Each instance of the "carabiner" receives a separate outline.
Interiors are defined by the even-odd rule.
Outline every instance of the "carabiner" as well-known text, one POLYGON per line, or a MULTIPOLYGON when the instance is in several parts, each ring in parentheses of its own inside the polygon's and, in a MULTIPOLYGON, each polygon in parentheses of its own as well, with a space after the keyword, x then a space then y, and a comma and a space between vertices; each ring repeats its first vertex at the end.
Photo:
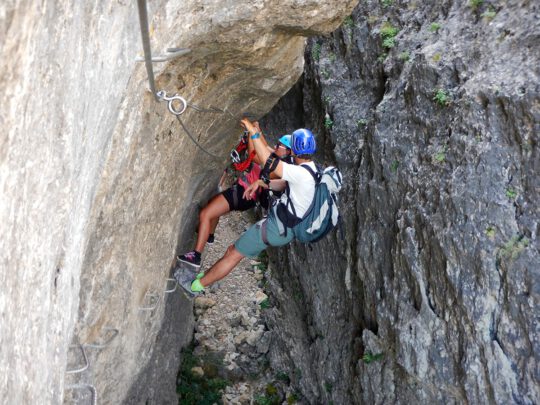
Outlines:
POLYGON ((155 95, 162 100, 168 101, 168 108, 171 113, 178 116, 185 112, 185 111, 187 107, 187 101, 182 97, 177 94, 171 97, 167 97, 166 92, 162 90, 163 91, 160 91, 155 95), (177 110, 173 107, 173 102, 179 100, 182 104, 182 105, 181 109, 177 110))
POLYGON ((231 159, 233 163, 239 163, 241 162, 241 158, 237 150, 236 149, 232 149, 230 155, 231 159))

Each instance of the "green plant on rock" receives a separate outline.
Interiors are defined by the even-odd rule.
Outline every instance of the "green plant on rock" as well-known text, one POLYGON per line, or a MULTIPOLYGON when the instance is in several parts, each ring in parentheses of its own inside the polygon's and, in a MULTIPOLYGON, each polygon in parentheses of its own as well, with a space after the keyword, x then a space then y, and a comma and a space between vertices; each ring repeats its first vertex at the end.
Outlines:
POLYGON ((381 0, 381 4, 383 8, 387 8, 393 5, 393 0, 381 0))
POLYGON ((496 232, 495 228, 492 226, 488 226, 485 231, 485 233, 490 239, 494 239, 496 232))
POLYGON ((258 405, 281 405, 281 399, 278 391, 276 387, 272 384, 267 384, 264 395, 258 395, 255 399, 255 403, 258 405))
POLYGON ((276 379, 283 382, 287 383, 291 382, 290 381, 289 375, 285 372, 279 371, 281 372, 276 373, 276 379))
POLYGON ((326 129, 332 129, 334 123, 331 118, 327 115, 325 118, 324 125, 326 129))
POLYGON ((201 376, 192 372, 192 369, 200 365, 200 359, 193 354, 194 345, 191 345, 182 351, 182 361, 177 378, 177 392, 179 396, 179 404, 184 405, 188 405, 205 404, 210 405, 221 401, 222 392, 226 386, 231 384, 228 381, 217 377, 209 377, 205 375, 201 376))
POLYGON ((442 106, 446 106, 449 104, 450 100, 449 95, 447 91, 443 89, 437 89, 436 91, 435 89, 433 100, 437 102, 438 104, 442 106))
POLYGON ((297 403, 300 397, 297 393, 293 392, 287 398, 287 404, 290 405, 297 403))
POLYGON ((336 54, 332 52, 332 53, 329 54, 329 59, 331 63, 334 63, 336 60, 336 54))
POLYGON ((352 29, 355 25, 354 21, 351 15, 350 15, 346 17, 343 22, 343 25, 345 28, 352 29))
POLYGON ((436 53, 432 56, 432 60, 435 62, 439 62, 441 59, 441 55, 440 53, 436 53))
POLYGON ((395 38, 385 38, 383 41, 383 47, 387 49, 390 49, 394 47, 396 43, 395 38))
POLYGON ((399 161, 397 160, 395 160, 391 163, 390 168, 390 169, 392 173, 396 173, 398 169, 399 165, 399 161))
POLYGON ((360 119, 356 121, 357 127, 359 128, 367 126, 368 122, 368 120, 363 118, 364 119, 360 119))
POLYGON ((488 10, 484 11, 485 12, 481 14, 482 17, 488 20, 490 20, 494 18, 496 16, 497 12, 491 7, 489 7, 488 10))
POLYGON ((328 393, 332 392, 332 390, 333 386, 331 382, 325 382, 324 385, 325 391, 328 393))
POLYGON ((399 59, 405 62, 409 61, 410 59, 410 52, 408 51, 402 51, 398 56, 399 59))
POLYGON ((505 193, 506 197, 512 200, 514 200, 517 196, 517 192, 512 188, 507 188, 505 193))
POLYGON ((433 161, 437 163, 441 163, 445 162, 446 156, 446 146, 445 146, 441 148, 433 155, 433 161))
POLYGON ((319 43, 315 43, 312 48, 312 56, 314 60, 318 62, 320 58, 321 50, 321 46, 319 43))
POLYGON ((368 24, 373 25, 379 20, 379 16, 375 15, 369 15, 367 19, 368 24))
POLYGON ((395 38, 395 36, 399 33, 399 29, 393 26, 388 22, 385 22, 381 28, 380 30, 380 34, 383 40, 383 47, 386 49, 390 49, 394 47, 396 43, 395 38))
POLYGON ((331 75, 329 71, 327 69, 323 69, 322 71, 321 69, 321 74, 325 80, 328 80, 329 79, 331 75))
POLYGON ((431 22, 429 29, 430 31, 435 33, 438 32, 441 27, 442 27, 440 23, 434 22, 432 24, 431 22))
POLYGON ((383 63, 386 59, 388 55, 386 52, 381 53, 377 59, 377 61, 383 63))
POLYGON ((484 0, 470 0, 469 5, 473 10, 474 10, 478 9, 484 2, 484 0))
POLYGON ((375 354, 374 354, 370 352, 367 352, 363 355, 362 360, 363 360, 365 364, 369 364, 375 361, 381 360, 384 356, 384 354, 383 352, 375 354))
POLYGON ((266 309, 270 308, 270 303, 268 298, 266 298, 259 304, 261 309, 266 309))
POLYGON ((500 248, 497 254, 499 258, 514 259, 529 245, 529 240, 526 238, 521 236, 515 235, 500 248))
POLYGON ((271 397, 269 397, 265 395, 257 395, 254 400, 256 405, 280 405, 280 401, 279 398, 271 397))

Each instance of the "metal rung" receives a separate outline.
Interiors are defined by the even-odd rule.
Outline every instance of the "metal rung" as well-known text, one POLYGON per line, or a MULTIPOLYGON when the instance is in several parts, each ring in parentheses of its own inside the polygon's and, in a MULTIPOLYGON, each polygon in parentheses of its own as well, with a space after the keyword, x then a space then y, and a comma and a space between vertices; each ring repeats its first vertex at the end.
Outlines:
POLYGON ((165 294, 172 293, 175 291, 176 291, 178 284, 176 280, 177 279, 171 278, 167 278, 166 285, 165 294), (174 286, 173 289, 171 289, 167 290, 167 286, 169 283, 170 282, 174 282, 174 286))
POLYGON ((97 393, 96 388, 92 385, 84 383, 79 384, 69 385, 64 388, 67 390, 81 390, 86 389, 90 391, 92 400, 92 405, 96 405, 97 403, 97 393))
POLYGON ((83 345, 79 344, 75 344, 77 345, 70 345, 70 349, 71 348, 79 347, 82 352, 85 363, 85 364, 82 368, 70 370, 66 370, 65 374, 74 374, 82 372, 89 368, 89 364, 88 359, 83 345))
POLYGON ((85 344, 86 347, 101 349, 102 349, 108 346, 114 339, 119 333, 119 329, 108 327, 104 327, 103 330, 106 331, 112 331, 112 334, 110 338, 103 343, 97 343, 85 344))
POLYGON ((156 294, 150 293, 152 294, 148 294, 148 292, 147 292, 144 297, 143 302, 147 302, 146 297, 149 297, 149 302, 155 301, 154 305, 152 306, 143 307, 139 307, 139 310, 142 311, 151 311, 155 309, 158 305, 159 304, 160 296, 156 294))
MULTIPOLYGON (((157 56, 153 56, 151 59, 152 62, 165 62, 173 59, 187 54, 191 52, 191 49, 187 48, 167 48, 164 55, 157 56)), ((141 56, 137 56, 135 60, 137 62, 143 62, 146 60, 141 56)))

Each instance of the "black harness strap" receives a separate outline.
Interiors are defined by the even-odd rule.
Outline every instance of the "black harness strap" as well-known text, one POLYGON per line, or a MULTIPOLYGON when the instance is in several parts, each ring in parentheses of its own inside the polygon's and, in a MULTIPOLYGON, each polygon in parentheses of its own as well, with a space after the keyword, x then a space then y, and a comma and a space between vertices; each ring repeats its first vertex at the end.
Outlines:
POLYGON ((270 181, 270 173, 274 171, 279 163, 279 158, 274 152, 270 154, 270 155, 266 161, 264 166, 262 170, 261 171, 260 176, 259 178, 263 180, 264 183, 268 185, 270 181))
POLYGON ((238 209, 238 198, 237 194, 238 192, 238 188, 237 184, 234 184, 232 187, 233 201, 234 209, 238 209))

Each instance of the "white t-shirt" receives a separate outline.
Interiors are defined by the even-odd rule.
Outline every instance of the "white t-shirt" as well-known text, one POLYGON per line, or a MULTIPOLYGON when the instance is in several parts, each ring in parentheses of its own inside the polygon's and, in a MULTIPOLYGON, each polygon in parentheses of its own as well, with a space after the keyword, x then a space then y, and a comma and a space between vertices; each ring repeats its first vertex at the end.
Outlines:
MULTIPOLYGON (((296 216, 300 218, 305 214, 313 199, 315 190, 315 180, 308 170, 298 165, 288 164, 283 161, 283 173, 282 178, 288 182, 290 190, 290 197, 296 211, 296 216)), ((309 162, 302 165, 309 165, 316 173, 316 167, 314 162, 309 162)))

